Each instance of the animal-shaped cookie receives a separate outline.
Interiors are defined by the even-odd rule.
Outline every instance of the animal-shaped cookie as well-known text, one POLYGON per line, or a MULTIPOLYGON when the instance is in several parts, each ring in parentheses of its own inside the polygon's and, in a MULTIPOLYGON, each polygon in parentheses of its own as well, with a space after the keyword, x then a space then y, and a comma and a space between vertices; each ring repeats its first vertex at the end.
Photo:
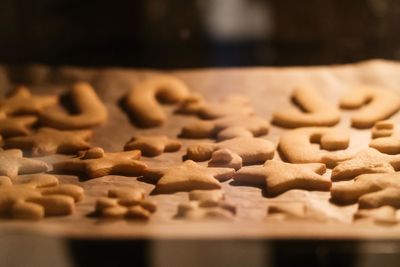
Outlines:
POLYGON ((181 147, 181 142, 175 139, 170 138, 164 135, 134 135, 126 144, 124 147, 124 150, 134 150, 136 149, 141 151, 143 156, 154 157, 160 155, 164 152, 174 152, 178 151, 181 147))
POLYGON ((363 209, 359 210, 354 214, 353 218, 355 222, 368 220, 372 220, 374 222, 378 224, 391 225, 399 223, 396 217, 396 209, 390 206, 383 206, 375 209, 363 209))
POLYGON ((30 91, 25 87, 21 86, 16 89, 11 96, 3 100, 0 100, 0 113, 5 113, 6 115, 25 114, 38 114, 42 112, 46 108, 54 105, 58 103, 57 97, 53 96, 40 96, 32 95, 30 91))
POLYGON ((267 160, 263 166, 253 166, 243 167, 234 174, 233 179, 238 182, 248 184, 261 185, 265 186, 266 192, 271 195, 278 195, 292 189, 316 190, 321 191, 329 191, 331 184, 330 179, 322 176, 326 169, 325 165, 320 163, 296 164, 287 163, 275 160, 267 160))
POLYGON ((356 111, 351 117, 352 126, 358 128, 370 128, 378 121, 387 119, 400 109, 400 96, 394 92, 384 88, 368 86, 361 86, 361 87, 351 90, 340 99, 340 107, 346 109, 356 109, 360 108, 360 110, 356 111))
POLYGON ((383 120, 385 121, 379 121, 375 123, 373 128, 371 129, 372 137, 373 139, 383 137, 388 137, 393 135, 394 131, 394 124, 392 121, 388 120, 383 120))
POLYGON ((100 217, 105 218, 120 218, 133 219, 146 220, 150 219, 152 213, 156 212, 156 205, 153 201, 146 199, 146 195, 144 190, 140 188, 135 187, 133 188, 117 188, 108 190, 108 196, 106 197, 98 198, 95 205, 95 214, 100 217))
POLYGON ((363 174, 358 176, 351 181, 345 181, 333 183, 331 190, 331 194, 332 200, 339 203, 348 204, 358 202, 360 208, 376 208, 387 205, 397 208, 400 208, 400 173, 371 173, 369 174, 363 174))
POLYGON ((15 149, 6 150, 0 151, 0 175, 8 176, 9 178, 14 179, 19 174, 28 174, 35 173, 44 172, 48 170, 48 166, 45 162, 37 160, 32 159, 24 158, 21 150, 15 149))
POLYGON ((302 109, 290 108, 274 112, 272 120, 274 124, 284 127, 291 128, 313 126, 332 126, 338 123, 340 119, 340 111, 334 106, 321 97, 315 88, 306 86, 301 86, 294 89, 292 96, 293 99, 302 109))
POLYGON ((271 142, 265 139, 260 138, 246 137, 236 137, 238 138, 231 139, 216 143, 212 143, 208 142, 200 143, 188 147, 186 157, 189 159, 196 161, 205 161, 211 159, 214 152, 221 149, 228 149, 242 158, 243 165, 263 164, 266 160, 274 158, 273 157, 275 149, 275 145, 271 142))
POLYGON ((348 180, 362 174, 373 173, 392 173, 400 169, 400 155, 390 155, 384 154, 372 148, 368 148, 359 152, 353 157, 347 160, 338 163, 338 165, 333 168, 331 177, 332 181, 348 180))
POLYGON ((130 91, 126 99, 126 107, 131 116, 134 117, 139 124, 144 127, 154 127, 159 126, 165 122, 167 118, 159 102, 174 103, 178 103, 186 99, 189 95, 189 91, 186 85, 180 80, 172 76, 164 75, 161 75, 145 80, 135 85, 130 91))
POLYGON ((212 120, 204 120, 198 121, 183 127, 180 136, 186 138, 194 138, 198 139, 203 138, 214 138, 220 141, 230 139, 237 137, 256 137, 264 135, 268 133, 270 126, 269 122, 262 118, 255 115, 248 116, 238 115, 233 115, 229 116, 226 116, 212 120))
POLYGON ((5 148, 18 148, 29 153, 33 156, 40 156, 58 153, 63 154, 73 154, 79 151, 88 149, 92 146, 87 142, 93 135, 92 131, 88 130, 62 131, 50 128, 40 128, 37 132, 31 135, 27 136, 16 137, 10 138, 5 141, 5 148))
POLYGON ((37 122, 37 118, 34 116, 26 116, 10 117, 6 117, 5 115, 1 115, 5 113, 0 113, 0 134, 6 138, 10 137, 28 135, 30 132, 29 127, 30 127, 37 122))
POLYGON ((350 158, 352 154, 345 151, 326 151, 329 150, 339 150, 347 148, 349 143, 349 134, 347 130, 324 127, 304 127, 285 132, 280 136, 279 147, 280 151, 286 160, 292 163, 323 163, 329 166, 333 166, 342 161, 350 158), (320 148, 317 147, 311 143, 320 143, 320 148))
POLYGON ((60 112, 54 112, 54 111, 41 114, 41 123, 46 126, 63 130, 70 130, 88 128, 102 124, 107 120, 107 110, 93 88, 88 83, 80 82, 73 86, 70 92, 70 97, 77 111, 77 114, 68 114, 60 112))
POLYGON ((109 153, 105 153, 103 149, 98 147, 94 147, 80 154, 78 157, 58 162, 53 164, 53 167, 56 172, 81 174, 90 179, 110 175, 141 176, 147 169, 147 165, 139 160, 141 155, 140 151, 136 150, 130 151, 109 153))
POLYGON ((82 188, 78 186, 70 184, 58 184, 58 180, 55 176, 40 174, 21 177, 16 178, 13 185, 9 178, 4 176, 0 177, 0 215, 17 219, 37 220, 49 216, 64 216, 73 213, 75 206, 75 202, 80 201, 83 197, 84 192, 82 188))
POLYGON ((228 180, 232 177, 235 171, 230 168, 216 168, 204 167, 190 160, 187 160, 180 165, 172 167, 152 168, 145 174, 145 177, 150 178, 157 181, 156 185, 155 192, 161 194, 172 193, 182 191, 189 191, 199 189, 205 190, 218 189, 222 188, 220 182, 228 180))

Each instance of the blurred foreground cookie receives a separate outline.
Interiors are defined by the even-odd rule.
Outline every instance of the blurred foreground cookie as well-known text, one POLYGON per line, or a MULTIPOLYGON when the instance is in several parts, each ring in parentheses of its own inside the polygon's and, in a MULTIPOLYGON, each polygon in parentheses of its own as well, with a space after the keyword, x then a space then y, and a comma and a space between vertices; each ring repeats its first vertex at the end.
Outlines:
POLYGON ((5 113, 0 113, 0 135, 4 136, 5 138, 17 136, 21 136, 28 135, 30 132, 29 127, 30 127, 37 122, 37 118, 34 116, 26 116, 6 117, 5 115, 1 115, 5 113))
POLYGON ((16 219, 37 220, 49 216, 65 216, 73 213, 75 208, 75 202, 79 201, 83 198, 84 192, 82 188, 78 186, 70 184, 58 184, 58 180, 55 176, 42 174, 38 175, 22 176, 15 179, 13 185, 9 178, 4 176, 0 176, 0 215, 16 219))
POLYGON ((285 132, 281 135, 279 143, 279 148, 284 157, 291 163, 323 163, 329 166, 335 166, 337 163, 350 158, 352 154, 346 151, 326 151, 329 150, 339 150, 346 149, 349 144, 349 132, 343 129, 338 129, 326 127, 304 127, 285 132), (313 143, 320 143, 320 148, 316 147, 313 143))
POLYGON ((360 110, 356 111, 351 117, 352 126, 358 128, 370 128, 378 121, 387 119, 400 109, 400 96, 394 92, 384 88, 367 86, 363 86, 350 91, 345 95, 344 95, 340 101, 340 107, 346 109, 355 109, 360 108, 360 110))
POLYGON ((95 215, 104 218, 116 219, 119 218, 131 219, 140 220, 146 220, 150 219, 152 213, 156 212, 156 205, 153 201, 146 199, 145 191, 143 189, 134 187, 135 188, 120 188, 112 189, 108 190, 108 196, 106 197, 98 198, 95 205, 95 215))
POLYGON ((181 142, 175 139, 172 139, 164 135, 134 135, 127 143, 124 147, 124 151, 130 150, 134 150, 136 149, 141 151, 143 156, 154 157, 160 155, 164 152, 174 152, 178 151, 181 147, 181 142))
POLYGON ((178 103, 189 97, 189 91, 185 84, 180 80, 172 76, 164 75, 158 75, 158 76, 148 79, 137 84, 131 89, 126 99, 126 107, 131 116, 134 117, 139 124, 144 127, 154 127, 162 125, 166 120, 166 116, 159 102, 172 103, 178 103))
POLYGON ((76 158, 69 159, 53 164, 54 171, 58 172, 83 174, 86 177, 90 179, 110 175, 141 176, 147 169, 147 165, 139 160, 141 155, 140 151, 136 150, 123 152, 105 153, 103 149, 98 147, 94 147, 84 152, 76 158))
POLYGON ((340 119, 340 111, 322 98, 315 88, 302 86, 303 87, 298 87, 293 91, 292 96, 294 102, 300 106, 300 109, 292 108, 287 109, 275 112, 273 115, 273 123, 282 127, 291 128, 311 126, 332 126, 338 123, 340 119))
POLYGON ((187 160, 178 166, 174 167, 151 168, 145 176, 157 181, 155 193, 164 194, 172 193, 182 191, 189 191, 199 189, 205 190, 218 189, 222 188, 220 182, 228 180, 232 177, 235 171, 230 168, 214 168, 204 167, 190 160, 187 160))
POLYGON ((359 210, 354 214, 353 219, 355 222, 359 221, 363 221, 367 220, 372 221, 378 224, 389 225, 397 224, 399 222, 398 221, 396 217, 396 209, 390 206, 384 206, 374 209, 363 209, 359 210))
POLYGON ((278 195, 292 189, 314 190, 323 191, 329 191, 331 184, 330 179, 322 176, 325 172, 326 168, 324 164, 317 163, 299 164, 293 164, 275 160, 267 160, 263 166, 253 166, 243 167, 234 174, 233 179, 238 182, 246 184, 264 185, 267 193, 273 195, 278 195))
POLYGON ((50 112, 42 113, 40 120, 43 125, 58 129, 67 130, 90 128, 104 123, 107 119, 107 110, 93 88, 87 83, 81 82, 75 84, 70 91, 70 97, 77 112, 76 114, 67 114, 60 112, 50 112))
POLYGON ((48 166, 45 162, 37 160, 32 159, 24 158, 21 150, 15 149, 8 150, 0 151, 0 175, 3 175, 13 179, 19 174, 28 174, 35 173, 44 172, 48 170, 48 166))
POLYGON ((79 151, 88 149, 92 146, 87 141, 92 137, 93 133, 89 130, 64 131, 48 128, 40 128, 36 133, 28 136, 15 137, 7 139, 5 142, 5 148, 18 148, 34 156, 40 156, 49 155, 57 153, 62 154, 73 154, 79 151))

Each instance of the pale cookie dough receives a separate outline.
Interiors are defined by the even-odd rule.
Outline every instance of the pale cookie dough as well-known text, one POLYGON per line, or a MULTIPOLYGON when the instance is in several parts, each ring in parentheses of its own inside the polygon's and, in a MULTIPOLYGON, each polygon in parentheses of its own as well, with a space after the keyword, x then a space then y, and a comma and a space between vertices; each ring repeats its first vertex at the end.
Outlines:
POLYGON ((28 135, 30 132, 29 126, 30 127, 37 122, 37 118, 34 116, 29 116, 7 117, 2 117, 0 114, 0 134, 6 138, 11 137, 28 135))
POLYGON ((323 191, 329 191, 331 185, 331 181, 321 175, 325 173, 326 169, 325 165, 320 163, 296 164, 287 163, 275 160, 269 160, 262 166, 253 166, 243 167, 234 174, 233 179, 238 182, 247 184, 264 185, 267 193, 271 195, 278 195, 292 189, 314 190, 323 191))
POLYGON ((146 199, 146 195, 144 190, 140 188, 135 187, 133 188, 120 188, 110 189, 108 192, 108 197, 98 198, 95 205, 95 213, 98 217, 107 218, 111 218, 115 219, 120 218, 130 219, 145 220, 149 220, 151 216, 156 210, 156 205, 153 201, 146 199))
POLYGON ((184 100, 178 108, 176 112, 183 114, 190 114, 195 115, 203 119, 214 119, 226 116, 237 115, 250 115, 254 114, 254 110, 250 103, 249 99, 245 97, 240 95, 236 95, 232 94, 223 99, 218 103, 211 103, 207 102, 199 95, 193 95, 184 100))
POLYGON ((242 158, 243 165, 249 165, 260 164, 264 163, 267 159, 272 159, 275 151, 275 146, 272 142, 265 139, 260 138, 244 137, 240 137, 216 143, 212 143, 208 142, 200 143, 188 147, 186 157, 189 159, 196 161, 205 161, 210 159, 215 151, 222 149, 228 149, 242 158))
POLYGON ((348 180, 362 174, 373 173, 392 173, 400 169, 400 155, 390 155, 384 154, 372 148, 368 148, 359 152, 353 157, 349 159, 339 163, 333 168, 331 177, 332 181, 348 180))
POLYGON ((230 168, 210 168, 204 167, 188 159, 179 166, 158 168, 151 168, 145 175, 145 177, 158 180, 155 189, 155 193, 164 194, 173 193, 181 191, 189 191, 199 189, 203 190, 220 189, 221 187, 220 182, 228 180, 232 177, 235 171, 230 168))
POLYGON ((79 151, 88 149, 92 146, 87 142, 93 135, 92 131, 88 130, 62 131, 49 128, 40 128, 37 132, 31 135, 27 136, 16 137, 10 138, 5 141, 5 148, 18 148, 29 153, 33 156, 40 156, 49 155, 57 153, 64 154, 73 154, 79 151))
POLYGON ((0 113, 4 113, 8 115, 21 114, 39 114, 47 107, 55 105, 59 102, 56 96, 35 96, 31 94, 29 90, 25 87, 21 86, 16 89, 11 96, 3 100, 0 100, 0 113))
POLYGON ((141 155, 140 151, 136 150, 123 152, 105 153, 103 149, 96 147, 82 153, 78 157, 58 162, 53 165, 54 171, 65 173, 73 173, 84 174, 86 178, 90 179, 110 175, 141 176, 147 169, 147 165, 139 160, 141 155))
POLYGON ((164 135, 135 135, 124 145, 124 150, 134 150, 136 149, 141 151, 143 156, 154 157, 160 155, 165 152, 174 152, 178 151, 181 147, 182 143, 178 140, 170 138, 164 135))
POLYGON ((395 208, 400 208, 400 173, 376 173, 372 174, 364 174, 357 176, 354 180, 335 183, 332 184, 331 193, 332 200, 340 203, 347 204, 358 202, 360 208, 376 208, 387 205, 391 206, 395 208))
POLYGON ((40 174, 42 175, 33 175, 22 177, 20 182, 20 176, 15 179, 16 184, 12 184, 10 180, 6 177, 0 177, 0 215, 17 219, 38 220, 48 216, 65 216, 73 213, 75 208, 75 202, 79 201, 83 198, 84 192, 82 188, 78 186, 70 184, 65 184, 59 185, 56 176, 40 174))
POLYGON ((371 129, 372 137, 373 139, 383 137, 388 137, 393 135, 394 131, 394 124, 392 121, 388 120, 383 120, 385 121, 379 121, 375 123, 373 128, 371 129))
POLYGON ((226 148, 225 148, 214 151, 212 154, 211 159, 208 163, 209 168, 210 167, 221 167, 232 168, 236 170, 239 170, 242 166, 242 158, 238 155, 234 153, 230 150, 226 148))
POLYGON ((268 121, 260 117, 254 115, 248 116, 235 115, 231 115, 215 119, 216 120, 204 120, 198 121, 183 127, 180 136, 186 138, 194 138, 198 139, 203 138, 214 138, 220 141, 230 139, 237 137, 256 137, 264 135, 268 133, 270 126, 268 121))
POLYGON ((41 114, 40 120, 43 125, 62 130, 69 130, 89 128, 102 124, 107 121, 108 114, 106 108, 96 93, 92 86, 84 82, 79 82, 73 86, 70 92, 70 97, 77 111, 77 114, 67 114, 60 112, 45 112, 41 114))
POLYGON ((328 150, 339 150, 346 149, 349 144, 349 132, 343 129, 324 127, 303 127, 285 132, 281 135, 279 143, 279 149, 286 160, 292 163, 323 163, 329 166, 329 167, 334 166, 339 162, 350 158, 352 154, 346 151, 325 151, 328 150), (320 148, 317 147, 311 143, 320 143, 320 148))
POLYGON ((44 172, 48 170, 48 166, 45 162, 37 160, 32 159, 24 158, 21 150, 15 149, 7 150, 1 151, 0 149, 0 175, 8 176, 9 178, 13 179, 19 174, 26 174, 44 172))
POLYGON ((353 219, 356 223, 358 221, 371 220, 378 224, 391 225, 399 223, 396 217, 396 209, 390 206, 383 206, 375 209, 363 209, 359 210, 354 214, 353 219))
POLYGON ((400 96, 394 92, 387 90, 384 88, 368 86, 363 86, 350 91, 345 95, 344 95, 340 101, 340 107, 346 109, 354 109, 361 108, 352 115, 351 120, 352 126, 358 128, 370 128, 378 121, 387 119, 400 109, 400 96))
POLYGON ((274 112, 272 120, 274 124, 284 127, 289 128, 312 126, 332 126, 338 123, 340 119, 340 111, 334 106, 321 97, 317 90, 312 87, 302 86, 296 88, 293 92, 292 97, 295 103, 299 105, 302 109, 290 108, 274 112))
POLYGON ((154 127, 162 125, 166 120, 167 118, 159 102, 178 103, 186 99, 189 95, 189 91, 186 85, 180 80, 172 76, 163 75, 159 75, 136 84, 130 91, 126 99, 126 107, 131 116, 134 117, 139 124, 144 127, 154 127))

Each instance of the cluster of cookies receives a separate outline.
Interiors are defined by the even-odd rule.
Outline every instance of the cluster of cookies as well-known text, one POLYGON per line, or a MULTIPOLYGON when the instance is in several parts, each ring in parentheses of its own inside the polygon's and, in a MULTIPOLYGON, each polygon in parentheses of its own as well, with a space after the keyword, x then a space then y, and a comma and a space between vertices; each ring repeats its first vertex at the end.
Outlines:
MULTIPOLYGON (((363 87, 351 91, 340 100, 340 109, 356 109, 351 118, 352 126, 359 129, 372 128, 372 139, 368 148, 355 153, 348 152, 350 137, 348 129, 334 127, 341 119, 341 110, 325 101, 318 91, 310 87, 299 87, 294 90, 292 97, 297 107, 279 110, 273 114, 272 124, 289 129, 283 133, 277 145, 261 136, 269 134, 270 122, 256 114, 248 99, 238 95, 231 95, 217 103, 208 102, 200 95, 191 93, 185 84, 175 77, 163 75, 136 84, 125 97, 125 107, 130 116, 142 127, 159 127, 169 120, 162 103, 176 104, 176 113, 197 117, 196 122, 182 127, 179 138, 216 140, 198 142, 187 147, 183 162, 175 166, 161 167, 149 166, 140 160, 141 156, 155 157, 167 152, 178 152, 182 146, 181 140, 163 135, 134 135, 125 145, 122 152, 105 152, 101 147, 92 147, 89 141, 93 133, 90 129, 107 121, 107 109, 88 83, 76 83, 68 93, 76 112, 69 114, 65 112, 42 112, 47 108, 57 105, 59 98, 52 96, 34 96, 25 88, 19 88, 10 96, 0 102, 0 135, 4 138, 0 155, 0 191, 0 215, 8 218, 39 219, 45 216, 59 216, 72 214, 76 202, 83 200, 84 191, 80 186, 69 184, 59 184, 57 176, 46 174, 50 169, 53 174, 73 173, 91 179, 108 175, 141 176, 155 183, 154 194, 171 194, 177 192, 189 192, 189 201, 177 206, 176 218, 196 220, 206 218, 234 219, 237 207, 227 200, 221 184, 232 179, 239 184, 263 186, 268 196, 274 197, 293 189, 330 191, 332 202, 342 205, 358 203, 359 210, 354 214, 354 219, 371 218, 376 222, 397 223, 396 209, 400 207, 400 176, 397 172, 400 168, 400 137, 396 135, 393 123, 387 119, 400 109, 400 96, 388 90, 372 87, 363 87), (56 154, 73 154, 72 158, 56 162, 50 167, 44 161, 23 157, 27 155, 34 157, 56 154), (330 178, 325 175, 327 168, 332 169, 330 178), (278 159, 276 149, 284 161, 278 159), (207 161, 207 165, 199 163, 207 161)), ((107 195, 96 200, 93 211, 96 216, 111 218, 149 219, 156 210, 157 206, 141 187, 127 188, 110 188, 107 195)), ((268 217, 307 219, 311 216, 306 204, 294 201, 268 205, 268 217)))

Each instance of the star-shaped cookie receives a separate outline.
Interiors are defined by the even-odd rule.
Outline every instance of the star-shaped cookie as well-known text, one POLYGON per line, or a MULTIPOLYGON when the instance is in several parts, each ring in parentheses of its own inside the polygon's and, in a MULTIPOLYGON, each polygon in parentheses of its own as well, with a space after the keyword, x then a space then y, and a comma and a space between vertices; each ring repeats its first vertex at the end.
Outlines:
POLYGON ((0 134, 6 138, 8 137, 28 135, 29 133, 29 127, 36 123, 37 119, 36 117, 32 116, 7 117, 2 117, 0 113, 0 134))
POLYGON ((156 193, 164 194, 165 193, 172 193, 182 191, 189 191, 198 189, 201 190, 217 189, 221 188, 220 182, 225 181, 231 178, 235 172, 234 169, 228 168, 212 168, 204 167, 190 160, 187 160, 180 166, 164 168, 156 168, 150 169, 146 176, 158 179, 155 190, 156 193))
POLYGON ((19 174, 23 174, 44 172, 48 170, 48 166, 45 162, 37 160, 32 159, 24 158, 21 150, 15 149, 0 151, 0 175, 8 176, 9 178, 13 179, 19 174))
POLYGON ((295 164, 287 163, 275 160, 269 160, 262 166, 251 166, 242 168, 234 174, 233 179, 239 182, 254 184, 265 185, 266 189, 266 192, 272 195, 278 195, 292 189, 316 190, 323 191, 329 191, 331 185, 331 181, 321 175, 327 170, 324 164, 317 163, 295 164))
POLYGON ((90 179, 108 175, 116 175, 135 176, 142 175, 147 169, 147 165, 139 160, 141 155, 140 151, 136 150, 123 152, 105 153, 103 149, 96 147, 86 151, 77 157, 53 164, 53 167, 56 172, 77 173, 83 174, 90 179))
POLYGON ((8 115, 17 114, 37 114, 43 111, 47 107, 52 106, 58 103, 58 98, 55 96, 36 96, 32 95, 30 91, 26 87, 20 86, 22 87, 18 87, 10 97, 4 100, 0 101, 0 113, 3 112, 8 115))
POLYGON ((10 138, 5 141, 5 147, 10 148, 18 148, 28 152, 33 156, 40 156, 58 153, 63 154, 72 154, 82 150, 86 150, 91 147, 87 140, 91 138, 93 132, 89 130, 69 131, 62 131, 49 128, 40 128, 35 134, 28 136, 16 137, 10 138))
POLYGON ((181 142, 175 139, 172 139, 164 135, 134 135, 128 142, 124 147, 124 150, 133 150, 137 149, 141 151, 144 156, 153 157, 160 155, 164 152, 173 152, 178 151, 181 147, 181 142))

